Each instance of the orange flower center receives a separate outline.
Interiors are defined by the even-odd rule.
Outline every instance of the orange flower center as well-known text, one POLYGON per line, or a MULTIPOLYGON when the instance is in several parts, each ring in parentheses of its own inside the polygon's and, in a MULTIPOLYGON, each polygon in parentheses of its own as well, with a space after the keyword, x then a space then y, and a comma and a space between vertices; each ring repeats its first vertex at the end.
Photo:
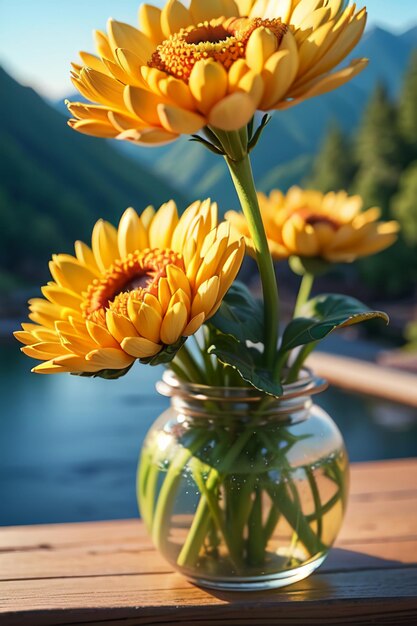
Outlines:
POLYGON ((223 18, 202 23, 197 26, 192 26, 182 29, 160 44, 154 53, 148 65, 163 71, 177 78, 188 82, 192 70, 197 61, 211 58, 220 63, 228 70, 235 61, 241 58, 245 58, 247 43, 253 31, 262 26, 273 32, 280 43, 287 29, 286 25, 278 19, 244 18, 223 18))
POLYGON ((136 300, 142 300, 147 292, 157 297, 159 281, 162 277, 166 277, 166 270, 168 265, 175 265, 184 270, 182 258, 179 254, 170 250, 149 249, 142 251, 137 251, 128 255, 125 259, 117 260, 101 277, 96 279, 88 286, 87 290, 83 295, 82 311, 85 318, 100 323, 104 322, 106 309, 111 309, 121 314, 127 314, 127 306, 130 295, 134 292, 136 300))
POLYGON ((324 224, 329 226, 336 231, 340 228, 340 224, 334 219, 326 215, 318 213, 312 213, 310 209, 307 206, 306 208, 297 209, 296 213, 302 217, 306 224, 313 226, 313 227, 319 224, 324 224))
POLYGON ((320 224, 324 224, 331 227, 336 232, 339 228, 339 224, 334 220, 326 216, 320 215, 311 215, 305 220, 307 225, 308 224, 314 227, 315 226, 320 224))

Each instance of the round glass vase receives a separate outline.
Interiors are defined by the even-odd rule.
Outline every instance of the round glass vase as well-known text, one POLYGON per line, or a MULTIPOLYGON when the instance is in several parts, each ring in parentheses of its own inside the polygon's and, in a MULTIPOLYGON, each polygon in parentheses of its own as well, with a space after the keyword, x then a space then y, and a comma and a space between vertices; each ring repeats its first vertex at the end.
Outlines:
POLYGON ((254 389, 210 387, 179 382, 171 372, 166 372, 158 388, 159 392, 171 398, 171 407, 158 418, 146 436, 139 465, 137 487, 140 512, 156 546, 173 567, 194 583, 216 589, 244 591, 276 588, 296 582, 308 576, 324 561, 341 528, 348 491, 348 458, 341 434, 329 415, 313 403, 312 396, 325 389, 327 384, 305 372, 301 381, 285 386, 283 397, 278 400, 261 394, 254 389))

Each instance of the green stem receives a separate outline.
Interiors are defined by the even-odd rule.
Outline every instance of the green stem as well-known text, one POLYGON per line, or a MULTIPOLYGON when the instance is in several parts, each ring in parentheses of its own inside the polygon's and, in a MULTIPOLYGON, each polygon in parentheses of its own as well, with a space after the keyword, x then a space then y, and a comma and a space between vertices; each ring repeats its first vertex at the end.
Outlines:
POLYGON ((205 547, 206 554, 216 555, 216 558, 218 558, 219 552, 219 547, 221 544, 221 540, 219 537, 218 532, 213 520, 211 518, 207 535, 207 543, 205 547))
POLYGON ((320 541, 322 539, 323 525, 323 519, 322 507, 319 490, 312 470, 310 467, 305 467, 305 469, 310 487, 313 497, 316 515, 317 527, 317 536, 320 541))
POLYGON ((271 506, 269 514, 263 531, 264 535, 264 545, 266 549, 270 540, 274 533, 281 516, 279 509, 274 502, 271 501, 271 506))
POLYGON ((206 378, 204 370, 198 364, 186 346, 185 344, 177 354, 174 360, 174 364, 176 361, 184 371, 185 370, 191 382, 196 383, 204 383, 206 378))
POLYGON ((323 551, 327 548, 314 533, 302 511, 300 503, 292 500, 288 493, 285 483, 279 485, 277 489, 273 489, 267 485, 266 488, 271 498, 276 504, 280 511, 297 535, 297 537, 305 547, 311 557, 323 551))
MULTIPOLYGON (((294 311, 294 319, 298 317, 303 307, 309 299, 313 287, 315 276, 311 273, 305 273, 301 281, 299 292, 298 294, 294 311)), ((317 344, 313 342, 312 344, 308 344, 300 350, 290 370, 285 382, 289 384, 297 381, 299 373, 306 359, 317 344)), ((274 369, 274 380, 280 380, 281 378, 282 370, 286 367, 288 360, 288 352, 280 352, 276 361, 274 369)))
POLYGON ((315 276, 311 273, 305 273, 302 278, 298 295, 295 307, 294 314, 294 318, 298 317, 302 308, 306 303, 310 296, 314 283, 315 276))
POLYGON ((299 350, 299 352, 290 369, 285 382, 288 384, 294 383, 298 380, 299 374, 306 360, 311 353, 315 348, 319 342, 311 342, 299 350))
MULTIPOLYGON (((300 540, 312 556, 316 553, 325 548, 321 541, 312 530, 306 516, 304 515, 298 490, 291 476, 291 467, 285 455, 281 455, 281 459, 283 480, 278 486, 277 490, 272 489, 272 485, 266 486, 266 490, 279 511, 286 519, 294 531, 294 543, 300 540)), ((273 452, 269 438, 262 433, 261 437, 264 442, 265 446, 273 452)))
POLYGON ((249 563, 253 566, 259 566, 263 564, 265 560, 265 547, 263 535, 262 516, 262 489, 258 486, 255 490, 255 497, 249 519, 248 526, 247 554, 249 563))
POLYGON ((147 486, 151 463, 151 455, 149 449, 144 449, 141 454, 137 472, 137 481, 136 481, 140 513, 147 527, 150 528, 149 503, 146 497, 147 486))
POLYGON ((211 338, 211 334, 210 330, 208 326, 203 326, 204 340, 204 346, 202 349, 199 345, 201 355, 204 363, 205 368, 208 378, 208 384, 215 386, 221 384, 218 374, 219 374, 218 369, 219 362, 217 360, 215 365, 213 361, 213 357, 208 353, 208 349, 209 349, 212 343, 211 338))
POLYGON ((201 497, 195 513, 193 517, 192 527, 188 533, 185 541, 177 560, 178 567, 192 567, 196 562, 199 556, 201 548, 207 535, 212 521, 207 500, 205 497, 201 497))
POLYGON ((279 333, 279 302, 278 289, 272 257, 270 253, 257 195, 249 156, 247 152, 247 133, 231 132, 222 132, 217 129, 213 129, 223 146, 226 153, 225 159, 229 169, 244 214, 246 218, 250 234, 253 244, 262 284, 264 307, 264 329, 265 335, 264 340, 266 365, 272 369, 277 349, 279 333))
MULTIPOLYGON (((321 518, 327 513, 333 509, 339 501, 342 501, 342 495, 339 489, 334 496, 327 502, 323 505, 320 511, 321 518)), ((305 516, 309 523, 317 521, 317 515, 315 511, 314 513, 305 516)))
POLYGON ((337 459, 332 463, 330 470, 334 473, 334 475, 336 484, 339 486, 340 493, 340 497, 342 504, 343 512, 346 508, 347 499, 347 495, 349 484, 349 478, 345 477, 340 467, 337 459))
POLYGON ((280 352, 278 355, 273 371, 273 380, 276 381, 281 381, 282 370, 283 370, 286 364, 288 356, 288 352, 280 352))
POLYGON ((253 504, 252 499, 252 494, 256 478, 254 474, 248 474, 238 478, 233 475, 232 479, 225 483, 226 495, 228 496, 226 501, 229 503, 227 520, 229 527, 229 534, 235 547, 236 552, 239 554, 243 553, 245 541, 244 530, 251 514, 253 504))
MULTIPOLYGON (((219 503, 219 490, 221 483, 221 478, 216 469, 211 469, 209 476, 205 483, 203 476, 207 467, 202 464, 198 459, 194 458, 192 463, 196 467, 193 473, 193 477, 201 494, 200 504, 203 500, 207 505, 207 513, 209 513, 217 529, 223 538, 228 551, 229 557, 235 569, 238 570, 241 566, 239 557, 235 550, 225 523, 219 503)), ((185 545, 177 561, 178 565, 186 565, 190 558, 190 554, 188 551, 188 546, 185 545)), ((196 550, 197 545, 199 544, 201 549, 200 535, 199 541, 190 543, 191 550, 193 557, 198 556, 200 549, 196 550)), ((193 536, 191 530, 186 540, 193 536)), ((211 520, 209 514, 207 519, 211 520)), ((199 533, 198 527, 196 532, 199 533)))
POLYGON ((187 382, 192 382, 192 380, 189 375, 186 371, 184 367, 180 365, 177 358, 174 359, 174 360, 170 362, 169 367, 172 370, 179 380, 187 382))
MULTIPOLYGON (((227 475, 229 469, 232 467, 253 434, 253 429, 248 428, 245 432, 241 433, 233 445, 229 446, 228 442, 226 442, 229 449, 227 453, 221 456, 221 460, 217 468, 212 468, 206 482, 206 490, 212 491, 214 489, 220 487, 221 479, 221 475, 227 475)), ((188 534, 186 542, 181 552, 179 559, 178 564, 188 564, 198 557, 207 532, 203 533, 200 528, 199 521, 194 518, 193 522, 188 534)), ((201 494, 200 502, 198 506, 199 519, 210 518, 209 502, 203 492, 201 494)), ((236 567, 239 560, 234 550, 234 544, 229 539, 227 532, 223 534, 225 541, 231 551, 230 556, 236 567)), ((165 499, 170 497, 169 490, 162 496, 165 499)), ((158 506, 162 495, 162 491, 158 500, 158 506)), ((223 526, 219 530, 224 531, 223 526)))
POLYGON ((152 535, 156 546, 162 551, 164 546, 168 543, 169 525, 173 506, 176 496, 177 489, 181 479, 181 474, 188 462, 193 456, 205 443, 207 439, 207 433, 198 433, 194 439, 188 446, 183 448, 175 457, 169 468, 159 494, 152 523, 152 535))

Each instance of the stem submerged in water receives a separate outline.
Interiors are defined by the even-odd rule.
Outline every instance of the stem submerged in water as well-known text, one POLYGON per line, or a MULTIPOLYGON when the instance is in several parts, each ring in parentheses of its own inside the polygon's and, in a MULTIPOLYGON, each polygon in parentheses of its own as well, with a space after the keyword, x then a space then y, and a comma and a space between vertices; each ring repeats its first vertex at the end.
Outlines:
POLYGON ((226 575, 249 576, 267 568, 272 559, 276 558, 276 543, 291 527, 292 541, 282 544, 280 558, 286 559, 282 569, 291 568, 326 552, 328 548, 325 530, 325 521, 333 509, 344 505, 344 476, 337 459, 332 460, 324 466, 325 476, 338 488, 328 500, 322 500, 318 479, 310 465, 303 466, 303 472, 295 473, 287 455, 293 446, 305 439, 306 435, 294 436, 283 427, 267 432, 261 432, 265 425, 251 426, 245 425, 236 432, 212 430, 200 424, 196 429, 186 434, 182 445, 173 456, 167 471, 160 469, 158 449, 146 448, 143 456, 139 484, 142 512, 148 526, 152 528, 153 538, 158 548, 165 554, 171 554, 177 543, 176 535, 175 506, 185 484, 188 491, 192 480, 200 497, 185 538, 176 556, 177 565, 189 572, 223 571, 226 575), (314 507, 313 513, 305 513, 305 492, 298 485, 299 480, 308 485, 314 507), (157 496, 155 486, 165 476, 157 496), (260 458, 256 452, 262 448, 266 450, 260 458))

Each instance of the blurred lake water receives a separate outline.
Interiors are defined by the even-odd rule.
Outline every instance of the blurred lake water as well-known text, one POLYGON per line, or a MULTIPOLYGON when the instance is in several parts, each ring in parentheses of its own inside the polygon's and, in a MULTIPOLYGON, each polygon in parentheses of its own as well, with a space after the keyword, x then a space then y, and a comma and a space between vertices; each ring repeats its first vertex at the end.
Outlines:
MULTIPOLYGON (((43 376, 30 374, 31 362, 19 352, 18 345, 0 345, 0 525, 49 523, 128 518, 138 516, 135 495, 135 479, 137 459, 144 436, 154 420, 168 405, 168 400, 155 393, 154 386, 162 372, 158 368, 136 367, 125 377, 117 381, 81 378, 67 375, 43 376)), ((352 462, 417 456, 417 417, 412 409, 380 402, 331 389, 318 397, 318 403, 330 413, 342 430, 352 462)))

